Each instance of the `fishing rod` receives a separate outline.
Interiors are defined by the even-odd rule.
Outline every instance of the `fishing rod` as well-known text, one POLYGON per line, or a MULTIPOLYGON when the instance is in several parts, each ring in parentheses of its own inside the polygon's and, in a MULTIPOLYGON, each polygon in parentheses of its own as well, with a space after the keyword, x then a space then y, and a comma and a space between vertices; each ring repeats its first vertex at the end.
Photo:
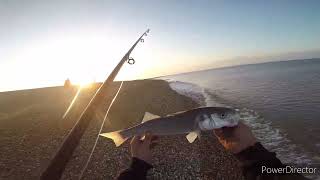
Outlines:
POLYGON ((107 94, 111 93, 110 88, 111 85, 124 63, 126 62, 132 65, 136 61, 129 56, 133 50, 139 42, 144 42, 143 36, 147 36, 150 30, 149 29, 143 33, 124 56, 101 86, 99 88, 82 113, 80 117, 63 142, 58 150, 49 163, 48 167, 45 170, 41 175, 41 180, 56 180, 60 179, 68 162, 70 159, 82 136, 87 128, 89 123, 92 119, 95 113, 95 111, 103 102, 107 94))

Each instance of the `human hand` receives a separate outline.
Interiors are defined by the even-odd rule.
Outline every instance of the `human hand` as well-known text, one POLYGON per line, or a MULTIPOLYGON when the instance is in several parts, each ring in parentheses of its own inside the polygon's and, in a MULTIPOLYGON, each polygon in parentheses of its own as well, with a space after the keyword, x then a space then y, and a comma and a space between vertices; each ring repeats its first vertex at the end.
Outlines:
POLYGON ((154 141, 156 138, 157 137, 150 134, 151 133, 147 133, 146 132, 145 137, 142 141, 141 138, 141 136, 134 136, 132 140, 131 141, 131 153, 132 157, 134 157, 144 161, 150 164, 152 164, 152 157, 151 148, 155 145, 154 141))
POLYGON ((233 153, 234 154, 238 153, 247 148, 254 145, 257 141, 252 132, 250 128, 242 122, 240 121, 237 126, 233 127, 226 127, 214 130, 214 132, 217 137, 219 141, 225 148, 227 150, 233 153))

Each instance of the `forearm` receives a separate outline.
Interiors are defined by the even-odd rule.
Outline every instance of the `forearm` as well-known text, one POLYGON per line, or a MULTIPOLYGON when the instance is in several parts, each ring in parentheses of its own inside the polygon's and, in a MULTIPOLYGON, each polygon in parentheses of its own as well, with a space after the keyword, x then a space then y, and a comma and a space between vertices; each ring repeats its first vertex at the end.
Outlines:
POLYGON ((241 163, 243 170, 244 174, 248 173, 261 174, 261 170, 262 166, 271 167, 275 168, 282 167, 284 166, 279 159, 276 158, 276 154, 267 150, 259 143, 255 143, 254 145, 247 148, 239 153, 236 154, 236 156, 241 163))
POLYGON ((256 179, 259 177, 263 179, 265 178, 268 179, 273 179, 278 176, 280 176, 282 180, 283 179, 305 179, 302 175, 296 174, 287 174, 284 172, 269 174, 265 172, 263 172, 263 168, 285 168, 286 166, 276 157, 276 153, 272 152, 270 152, 266 149, 259 143, 255 143, 254 145, 249 147, 237 154, 236 155, 236 156, 241 163, 243 171, 243 175, 244 175, 246 179, 256 179))
POLYGON ((119 175, 117 179, 120 180, 124 180, 135 179, 144 180, 146 179, 147 171, 152 168, 152 165, 151 165, 144 161, 137 158, 132 158, 130 167, 124 171, 119 175))

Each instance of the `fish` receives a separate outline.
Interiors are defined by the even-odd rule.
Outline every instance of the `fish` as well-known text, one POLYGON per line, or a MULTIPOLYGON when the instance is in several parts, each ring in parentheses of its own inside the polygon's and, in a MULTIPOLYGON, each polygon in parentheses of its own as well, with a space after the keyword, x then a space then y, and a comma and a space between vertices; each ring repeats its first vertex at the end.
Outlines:
POLYGON ((113 140, 117 148, 122 144, 128 139, 136 135, 143 136, 145 132, 149 132, 154 135, 158 136, 165 135, 172 135, 187 134, 186 137, 189 142, 192 143, 199 137, 200 139, 200 131, 207 131, 224 127, 232 127, 237 125, 240 119, 240 116, 238 110, 226 107, 202 107, 172 114, 162 117, 146 112, 144 117, 141 123, 135 126, 126 129, 105 133, 99 134, 102 136, 113 140))

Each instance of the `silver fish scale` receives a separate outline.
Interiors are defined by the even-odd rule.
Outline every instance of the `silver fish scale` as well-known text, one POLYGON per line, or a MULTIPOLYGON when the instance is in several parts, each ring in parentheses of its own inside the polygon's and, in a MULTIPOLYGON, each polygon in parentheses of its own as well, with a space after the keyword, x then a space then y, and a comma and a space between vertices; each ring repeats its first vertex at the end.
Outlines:
POLYGON ((141 135, 148 131, 155 135, 166 135, 181 134, 190 132, 195 130, 197 127, 195 123, 195 119, 191 117, 188 118, 180 116, 169 116, 169 117, 154 119, 138 125, 128 129, 121 132, 125 137, 130 137, 134 135, 141 135))

